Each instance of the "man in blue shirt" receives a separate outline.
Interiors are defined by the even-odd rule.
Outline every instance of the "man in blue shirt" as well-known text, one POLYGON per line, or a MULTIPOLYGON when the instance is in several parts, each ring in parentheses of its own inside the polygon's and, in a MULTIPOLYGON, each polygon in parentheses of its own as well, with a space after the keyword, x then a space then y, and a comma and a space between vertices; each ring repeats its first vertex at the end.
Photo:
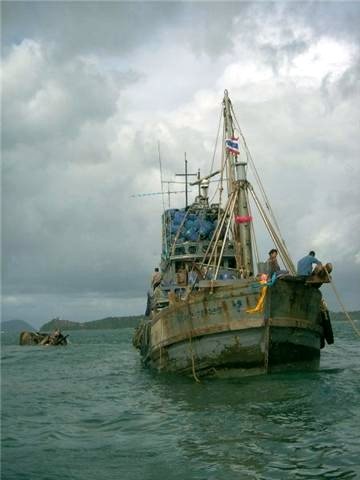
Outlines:
POLYGON ((299 260, 297 266, 297 274, 300 276, 307 276, 311 275, 312 271, 312 265, 314 264, 321 265, 321 262, 317 259, 315 257, 315 253, 314 251, 310 251, 308 255, 299 260))

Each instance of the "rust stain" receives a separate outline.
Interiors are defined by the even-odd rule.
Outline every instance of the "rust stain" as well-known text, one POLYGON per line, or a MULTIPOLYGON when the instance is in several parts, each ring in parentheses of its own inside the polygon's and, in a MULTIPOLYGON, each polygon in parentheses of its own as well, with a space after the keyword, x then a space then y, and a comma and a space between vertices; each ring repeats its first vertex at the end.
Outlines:
MULTIPOLYGON (((250 321, 246 319, 240 319, 242 320, 233 321, 228 324, 220 324, 205 326, 198 328, 193 328, 189 331, 183 332, 177 335, 163 339, 162 338, 161 346, 171 345, 171 344, 186 340, 187 340, 190 334, 193 339, 200 336, 209 335, 225 331, 229 331, 250 329, 263 328, 263 319, 256 321, 252 320, 250 321)), ((160 342, 154 342, 154 346, 160 345, 160 342)))
POLYGON ((226 301, 222 301, 221 306, 222 304, 223 313, 225 318, 228 323, 230 323, 231 320, 229 312, 227 303, 226 301))

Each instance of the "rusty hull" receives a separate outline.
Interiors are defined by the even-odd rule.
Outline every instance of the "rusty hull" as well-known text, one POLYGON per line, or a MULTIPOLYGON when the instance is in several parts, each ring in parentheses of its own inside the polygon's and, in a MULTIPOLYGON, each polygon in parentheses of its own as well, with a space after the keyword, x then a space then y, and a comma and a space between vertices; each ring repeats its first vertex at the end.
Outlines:
POLYGON ((246 310, 256 305, 259 297, 259 290, 253 290, 254 282, 245 281, 209 288, 204 288, 190 295, 187 300, 181 300, 157 313, 152 319, 147 348, 142 348, 144 363, 161 371, 200 376, 212 375, 225 376, 237 376, 266 373, 282 370, 307 369, 316 369, 319 365, 322 329, 319 318, 321 294, 319 290, 293 277, 276 281, 275 285, 268 288, 264 313, 249 314, 246 310))

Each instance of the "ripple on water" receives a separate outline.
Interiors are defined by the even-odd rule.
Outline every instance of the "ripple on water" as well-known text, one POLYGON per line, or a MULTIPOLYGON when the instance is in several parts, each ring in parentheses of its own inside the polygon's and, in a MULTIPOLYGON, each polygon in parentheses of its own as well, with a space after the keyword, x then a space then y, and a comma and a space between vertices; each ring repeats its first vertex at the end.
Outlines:
POLYGON ((16 345, 5 345, 2 352, 3 370, 2 394, 3 404, 2 421, 3 473, 6 480, 33 479, 86 480, 90 478, 138 480, 166 479, 174 480, 187 478, 197 480, 267 479, 360 478, 359 460, 360 442, 360 391, 358 346, 346 331, 342 331, 335 349, 328 348, 323 355, 320 372, 279 374, 263 377, 223 380, 207 380, 198 385, 191 379, 159 374, 142 369, 137 352, 131 346, 131 328, 116 332, 73 332, 71 345, 64 349, 23 348, 16 345))

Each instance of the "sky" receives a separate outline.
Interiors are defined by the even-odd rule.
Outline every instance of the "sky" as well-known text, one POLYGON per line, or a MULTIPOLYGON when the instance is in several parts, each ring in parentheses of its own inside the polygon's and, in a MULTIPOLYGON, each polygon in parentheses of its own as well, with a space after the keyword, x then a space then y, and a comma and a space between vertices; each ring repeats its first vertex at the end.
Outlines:
MULTIPOLYGON (((1 82, 2 88, 2 321, 19 318, 38 326, 55 317, 77 321, 87 321, 110 316, 143 314, 150 275, 160 258, 162 195, 133 196, 161 191, 158 144, 160 148, 164 180, 176 180, 175 173, 182 173, 185 151, 191 171, 210 172, 224 89, 228 90, 242 129, 294 262, 313 249, 320 261, 334 263, 333 282, 348 310, 360 310, 360 191, 359 187, 360 119, 360 2, 56 2, 1 2, 2 52, 1 82)), ((322 289, 331 310, 342 310, 330 285, 322 289)), ((259 244, 263 261, 272 245, 270 239, 262 238, 259 244)), ((171 207, 183 207, 183 193, 171 195, 171 207)), ((183 184, 171 184, 171 190, 183 190, 183 184)))

